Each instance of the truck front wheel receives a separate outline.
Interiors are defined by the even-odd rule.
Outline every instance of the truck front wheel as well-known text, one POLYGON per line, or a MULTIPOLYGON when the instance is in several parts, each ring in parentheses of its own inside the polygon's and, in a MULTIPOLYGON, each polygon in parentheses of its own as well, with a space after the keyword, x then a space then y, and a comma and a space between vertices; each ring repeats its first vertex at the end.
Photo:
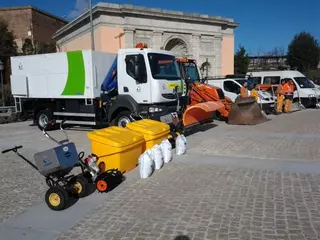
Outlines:
POLYGON ((112 125, 115 126, 122 127, 124 128, 128 122, 129 123, 133 121, 131 119, 130 115, 131 117, 131 112, 129 111, 122 111, 118 114, 117 115, 112 122, 112 125))
MULTIPOLYGON (((41 110, 37 113, 36 117, 36 121, 38 128, 42 131, 44 128, 48 123, 48 122, 52 120, 52 115, 50 110, 41 110)), ((52 128, 52 126, 48 126, 47 129, 47 130, 51 130, 52 128)))

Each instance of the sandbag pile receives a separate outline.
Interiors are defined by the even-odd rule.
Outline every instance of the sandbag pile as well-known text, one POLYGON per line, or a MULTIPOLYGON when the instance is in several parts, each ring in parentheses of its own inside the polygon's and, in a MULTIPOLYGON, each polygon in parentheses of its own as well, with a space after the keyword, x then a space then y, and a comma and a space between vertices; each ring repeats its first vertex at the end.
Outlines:
MULTIPOLYGON (((150 177, 154 171, 154 170, 158 170, 162 168, 164 164, 164 163, 168 163, 172 160, 173 156, 172 151, 172 146, 167 138, 159 144, 154 145, 151 149, 148 149, 139 157, 138 161, 140 173, 140 177, 143 179, 150 177)), ((186 147, 187 141, 184 135, 180 135, 176 138, 175 142, 176 150, 175 148, 176 154, 177 155, 184 155, 186 152, 186 147)))

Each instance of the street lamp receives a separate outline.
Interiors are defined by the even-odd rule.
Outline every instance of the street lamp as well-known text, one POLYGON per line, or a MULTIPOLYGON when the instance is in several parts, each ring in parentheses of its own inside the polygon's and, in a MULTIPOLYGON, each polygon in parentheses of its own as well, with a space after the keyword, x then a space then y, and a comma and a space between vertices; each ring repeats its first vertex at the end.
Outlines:
POLYGON ((3 107, 4 105, 4 100, 5 102, 4 95, 4 84, 3 79, 4 81, 3 77, 3 73, 2 75, 4 68, 4 64, 0 59, 0 73, 1 89, 2 92, 0 93, 2 94, 1 96, 2 102, 3 107))
POLYGON ((91 36, 91 50, 93 51, 95 50, 94 37, 93 21, 92 10, 92 0, 87 0, 89 1, 90 15, 90 20, 91 36))

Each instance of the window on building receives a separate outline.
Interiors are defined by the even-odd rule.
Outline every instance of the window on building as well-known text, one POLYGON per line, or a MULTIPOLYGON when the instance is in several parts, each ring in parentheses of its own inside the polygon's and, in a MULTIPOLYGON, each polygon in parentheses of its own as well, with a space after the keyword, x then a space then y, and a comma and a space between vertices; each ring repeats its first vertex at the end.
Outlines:
POLYGON ((236 94, 239 94, 240 92, 240 86, 234 82, 232 81, 225 81, 224 83, 224 87, 225 91, 232 92, 236 94))
POLYGON ((280 84, 280 78, 281 80, 280 76, 266 76, 268 77, 264 77, 263 84, 274 84, 272 85, 280 84))

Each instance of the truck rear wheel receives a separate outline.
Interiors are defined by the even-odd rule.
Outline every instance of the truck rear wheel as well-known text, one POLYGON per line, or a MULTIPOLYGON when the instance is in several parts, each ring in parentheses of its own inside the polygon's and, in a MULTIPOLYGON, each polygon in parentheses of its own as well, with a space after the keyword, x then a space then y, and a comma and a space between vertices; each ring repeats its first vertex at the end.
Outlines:
POLYGON ((119 113, 115 118, 112 123, 113 126, 123 127, 124 128, 128 122, 129 123, 132 122, 130 117, 131 113, 130 111, 123 111, 119 113))
MULTIPOLYGON (((42 131, 48 122, 52 120, 52 115, 50 110, 41 110, 37 113, 36 117, 36 121, 38 128, 42 131)), ((47 130, 51 130, 52 128, 52 126, 48 126, 47 129, 47 130)))

